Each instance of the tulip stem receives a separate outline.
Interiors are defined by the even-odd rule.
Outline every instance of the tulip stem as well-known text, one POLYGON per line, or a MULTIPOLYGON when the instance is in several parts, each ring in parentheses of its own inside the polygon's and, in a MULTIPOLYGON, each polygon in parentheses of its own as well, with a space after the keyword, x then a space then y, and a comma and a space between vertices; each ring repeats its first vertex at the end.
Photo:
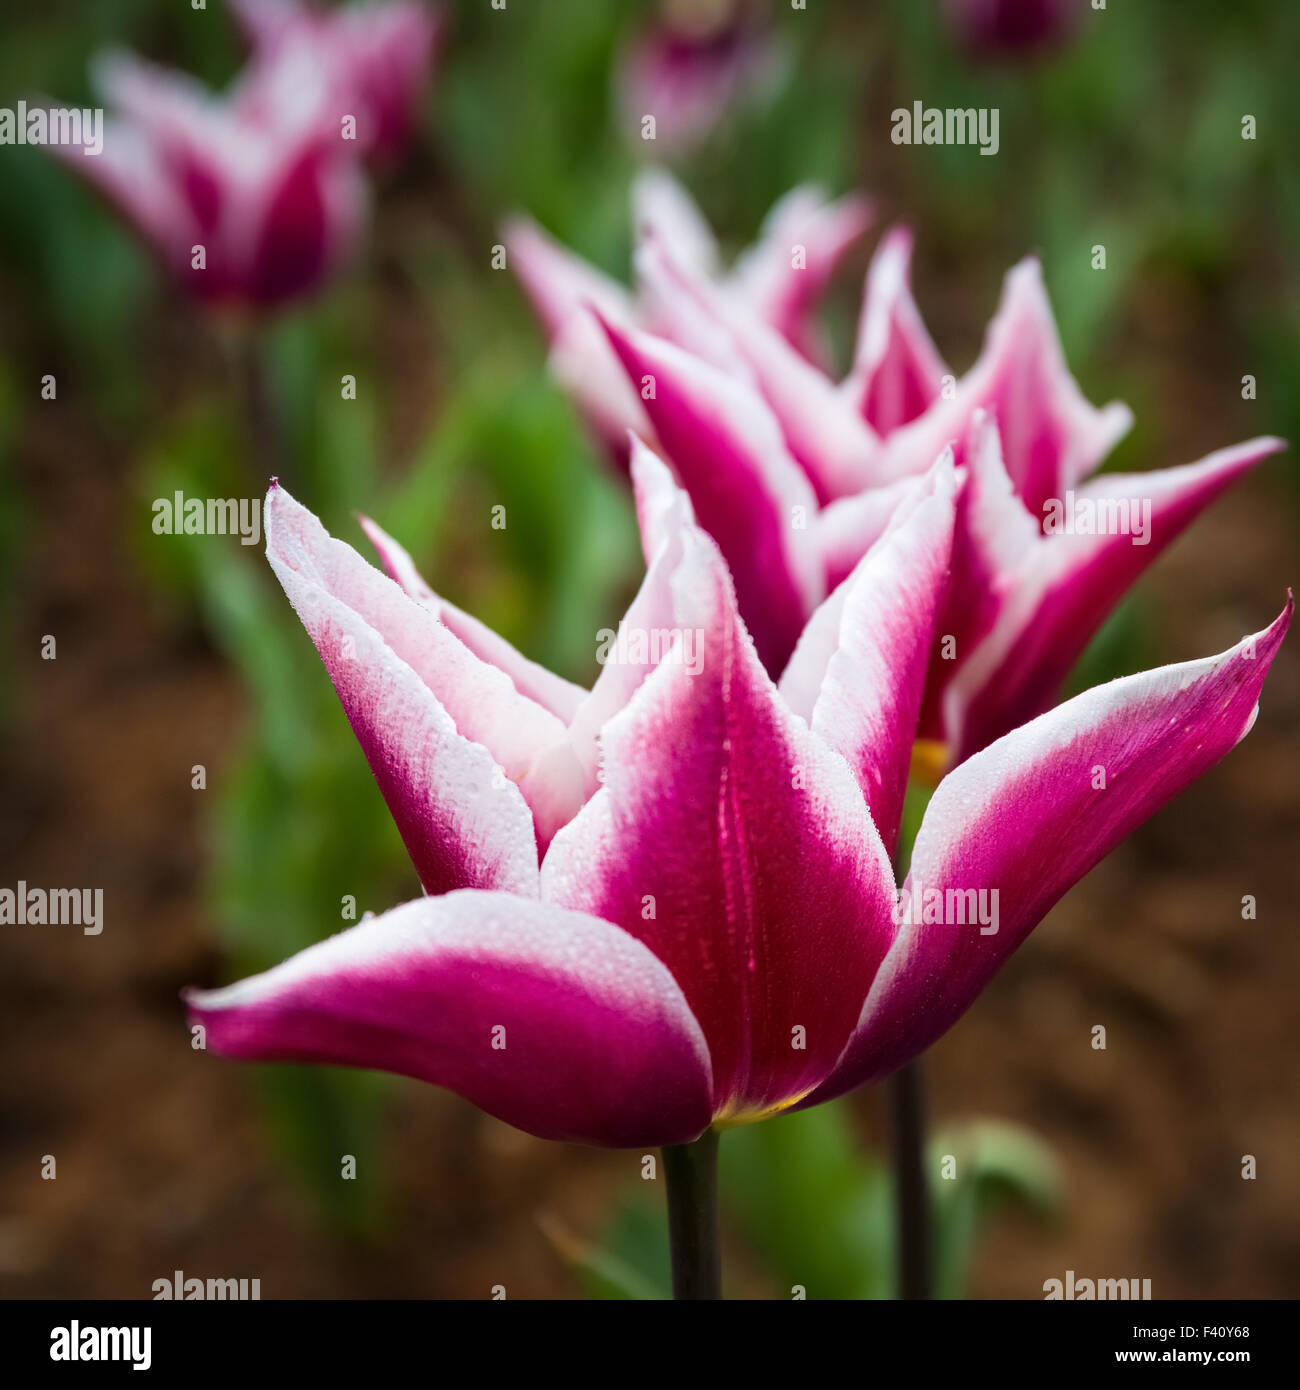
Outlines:
POLYGON ((286 442, 270 379, 266 337, 262 325, 250 322, 218 324, 217 336, 227 361, 244 432, 246 453, 253 479, 259 490, 263 490, 272 475, 284 479, 287 471, 286 442))
POLYGON ((250 454, 260 484, 264 486, 272 475, 283 476, 285 470, 284 443, 280 421, 273 396, 264 338, 260 332, 252 331, 246 336, 238 365, 250 454))
POLYGON ((717 1178, 718 1133, 711 1128, 693 1143, 663 1147, 666 1182, 674 1300, 717 1300, 721 1298, 721 1266, 718 1230, 717 1178))
POLYGON ((896 1219, 897 1278, 898 1296, 903 1299, 924 1300, 931 1298, 931 1246, 929 1193, 924 1159, 925 1141, 924 1092, 919 1060, 914 1060, 901 1068, 889 1081, 893 1125, 896 1219))

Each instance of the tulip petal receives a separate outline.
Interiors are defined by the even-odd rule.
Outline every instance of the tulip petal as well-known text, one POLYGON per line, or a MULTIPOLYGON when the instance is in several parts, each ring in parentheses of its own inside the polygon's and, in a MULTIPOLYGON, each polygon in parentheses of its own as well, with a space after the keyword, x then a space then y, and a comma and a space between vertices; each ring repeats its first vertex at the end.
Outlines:
POLYGON ((920 460, 923 467, 949 443, 958 448, 958 463, 965 462, 961 449, 976 410, 985 410, 996 420, 1001 436, 1006 468, 1028 511, 1041 516, 1042 504, 1093 470, 1131 425, 1131 412, 1118 402, 1099 409, 1088 403, 1068 369, 1043 285, 1040 264, 1031 257, 1008 272, 999 309, 990 324, 979 360, 958 386, 950 400, 941 399, 923 415, 888 437, 881 464, 883 476, 897 476, 920 460))
POLYGON ((400 658, 425 681, 466 737, 485 744, 496 756, 508 776, 515 779, 526 771, 537 753, 562 735, 565 727, 555 715, 521 694, 503 671, 478 657, 423 604, 410 599, 394 582, 363 560, 352 547, 331 537, 313 514, 276 485, 267 497, 267 553, 282 582, 290 571, 296 583, 317 583, 371 626, 400 658))
POLYGON ((814 187, 804 185, 789 192, 772 208, 764 222, 758 242, 738 259, 727 285, 811 361, 823 366, 826 354, 811 320, 812 311, 842 258, 863 233, 873 217, 871 201, 855 194, 830 202, 814 187))
POLYGON ((502 233, 509 260, 542 325, 551 348, 548 366, 553 376, 573 398, 600 446, 620 465, 625 464, 628 431, 647 436, 652 432, 637 394, 628 381, 592 310, 617 323, 631 323, 636 313, 626 288, 559 244, 530 219, 516 216, 507 222, 502 233))
MULTIPOLYGON (((993 628, 956 673, 944 699, 944 723, 958 742, 958 757, 963 757, 1048 708, 1079 656, 1116 603, 1146 569, 1216 497, 1249 469, 1284 446, 1280 439, 1262 438, 1211 454, 1196 464, 1133 475, 1105 474, 1081 488, 1073 501, 1076 516, 1121 516, 1121 504, 1129 526, 1111 526, 1106 534, 1035 534, 1008 579, 1007 593, 993 628), (1134 543, 1142 512, 1149 507, 1146 542, 1134 543)), ((1065 519, 1063 498, 1058 515, 1065 519)))
POLYGON ((278 486, 271 487, 265 513, 268 558, 320 654, 428 893, 470 886, 536 892, 536 844, 530 807, 511 778, 525 771, 534 756, 564 733, 561 722, 517 693, 505 675, 477 659, 422 606, 408 599, 391 581, 364 563, 348 546, 331 539, 317 520, 278 486), (491 733, 495 746, 490 752, 480 736, 491 733))
POLYGON ((272 970, 222 989, 186 995, 192 1020, 206 1027, 208 1047, 222 1055, 257 1060, 337 1064, 395 1072, 450 1089, 500 1119, 538 1137, 618 1147, 637 1147, 687 1142, 705 1130, 710 1120, 710 1062, 702 1034, 670 972, 642 945, 608 922, 504 893, 464 891, 405 904, 313 946, 272 970))
POLYGON ((173 185, 154 141, 129 123, 107 118, 103 126, 103 145, 99 156, 85 156, 86 144, 57 144, 46 146, 48 153, 84 181, 139 233, 173 274, 188 262, 193 242, 194 223, 188 206, 173 185))
POLYGON ((302 19, 303 8, 292 0, 227 0, 227 7, 244 40, 255 48, 267 47, 278 41, 290 27, 302 19))
POLYGON ((372 520, 361 516, 360 522, 390 577, 412 598, 431 607, 436 617, 479 658, 507 674, 519 692, 568 724, 589 692, 526 657, 486 625, 440 596, 423 579, 408 552, 372 520))
POLYGON ((626 708, 604 727, 605 785, 553 842, 543 864, 543 897, 617 923, 648 946, 672 970, 704 1032, 713 1062, 715 1111, 725 1124, 786 1107, 825 1077, 847 1038, 887 941, 892 878, 887 857, 849 767, 786 708, 762 668, 738 615, 726 568, 711 539, 693 527, 683 535, 684 556, 674 584, 681 635, 676 651, 645 679, 626 708))
POLYGON ((960 740, 959 730, 943 712, 947 694, 967 662, 971 661, 1005 609, 1013 571, 1042 541, 1038 526, 1016 494, 1003 462, 997 423, 983 410, 974 412, 964 451, 967 465, 958 501, 951 557, 952 576, 944 609, 936 628, 936 641, 919 721, 918 737, 951 746, 960 740))
POLYGON ((641 440, 632 439, 630 466, 636 494, 639 520, 644 518, 648 555, 646 575, 616 631, 607 629, 602 634, 601 671, 592 689, 577 710, 570 725, 568 744, 583 770, 586 797, 597 791, 601 730, 625 705, 673 644, 673 635, 680 630, 674 584, 683 554, 685 528, 693 523, 689 499, 673 482, 667 468, 641 440), (653 552, 649 551, 651 535, 655 538, 653 552))
POLYGON ((880 439, 831 380, 792 347, 786 339, 733 294, 729 296, 679 264, 667 247, 651 241, 638 252, 637 271, 644 286, 643 297, 652 307, 651 326, 658 326, 666 337, 718 367, 753 382, 779 422, 789 451, 807 474, 819 503, 860 492, 877 482, 875 464, 880 451, 880 439))
POLYGON ((815 663, 802 655, 818 646, 826 656, 811 712, 811 729, 845 757, 856 775, 887 851, 892 855, 897 841, 918 719, 937 619, 943 609, 953 535, 956 483, 951 453, 946 453, 901 506, 884 536, 873 546, 848 581, 814 614, 779 688, 797 713, 807 709, 807 688, 799 689, 815 663))
POLYGON ((626 289, 555 240, 530 218, 515 215, 503 226, 503 239, 509 262, 550 339, 554 339, 574 315, 590 303, 607 316, 622 322, 630 320, 633 309, 626 289))
POLYGON ((1099 409, 1089 404, 1069 371, 1042 280, 1041 264, 1032 257, 1009 272, 1001 306, 989 330, 977 405, 989 410, 998 423, 1007 469, 1029 512, 1040 514, 1042 501, 1091 472, 1132 425, 1129 408, 1117 402, 1099 409))
POLYGON ((868 551, 883 534, 900 503, 916 486, 917 478, 909 476, 832 502, 821 511, 815 522, 815 547, 822 558, 827 590, 832 592, 843 583, 868 551))
POLYGON ((896 227, 884 236, 868 271, 853 368, 842 388, 863 418, 878 435, 886 436, 917 418, 938 398, 946 368, 926 328, 910 290, 910 265, 913 240, 910 231, 896 227))
POLYGON ((718 247, 711 228, 692 198, 679 181, 662 169, 649 169, 637 174, 632 189, 634 232, 638 242, 647 239, 661 240, 683 264, 704 275, 713 275, 718 269, 718 247))
POLYGON ((726 558, 760 655, 770 671, 779 672, 793 649, 805 620, 824 595, 822 568, 813 547, 804 545, 796 526, 810 526, 817 510, 814 494, 805 476, 786 450, 777 421, 753 390, 671 344, 636 331, 624 331, 606 320, 605 329, 631 380, 651 392, 645 404, 659 444, 689 495, 700 524, 716 539, 726 558))
MULTIPOLYGON (((750 381, 751 374, 732 323, 725 314, 725 300, 705 276, 687 266, 658 236, 648 235, 633 257, 641 315, 637 326, 651 334, 666 339, 725 372, 750 381)), ((746 322, 761 324, 751 313, 746 322)), ((787 344, 785 350, 798 357, 787 344)))
POLYGON ((904 921, 864 1005, 861 1023, 830 1081, 809 1102, 824 1100, 892 1071, 938 1038, 964 1012, 1000 966, 1057 901, 1117 844, 1235 746, 1254 724, 1263 681, 1291 620, 1291 599, 1273 625, 1218 656, 1141 673, 1089 690, 1007 735, 961 764, 943 780, 930 803, 915 843, 907 892, 915 895, 923 918, 925 895, 934 889, 944 895, 946 924, 913 922, 910 902, 899 914, 904 921), (981 926, 971 897, 947 907, 947 894, 998 892, 996 920, 981 926))

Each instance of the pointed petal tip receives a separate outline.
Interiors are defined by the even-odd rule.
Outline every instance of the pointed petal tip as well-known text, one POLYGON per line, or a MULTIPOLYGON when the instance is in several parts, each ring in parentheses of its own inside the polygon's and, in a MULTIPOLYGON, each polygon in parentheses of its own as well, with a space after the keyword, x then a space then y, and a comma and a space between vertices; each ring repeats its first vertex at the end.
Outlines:
POLYGON ((1266 628, 1244 639, 1243 642, 1262 642, 1270 648, 1269 655, 1270 660, 1287 634, 1295 610, 1294 590, 1288 585, 1286 601, 1277 618, 1266 628))
POLYGON ((872 265, 868 270, 868 276, 873 266, 888 264, 905 285, 910 278, 910 265, 915 243, 915 235, 911 226, 904 223, 896 223, 888 228, 883 234, 872 258, 872 265))
POLYGON ((244 1060, 322 1063, 393 1072, 451 1089, 489 1113, 538 1137, 630 1148, 688 1141, 703 1130, 711 1115, 711 1063, 705 1036, 667 968, 644 946, 609 922, 503 893, 463 892, 415 900, 330 937, 264 973, 215 990, 183 990, 190 1016, 207 1027, 206 1050, 244 1060), (487 1040, 509 1024, 510 1051, 487 1040))

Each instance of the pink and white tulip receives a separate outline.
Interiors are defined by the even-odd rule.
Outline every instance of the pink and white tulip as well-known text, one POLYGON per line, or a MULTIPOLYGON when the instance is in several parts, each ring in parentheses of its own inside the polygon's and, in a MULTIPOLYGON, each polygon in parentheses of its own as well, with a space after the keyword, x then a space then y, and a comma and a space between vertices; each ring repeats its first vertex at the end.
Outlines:
POLYGON ((777 73, 779 57, 774 36, 749 0, 671 0, 648 27, 637 33, 624 49, 616 68, 616 97, 628 138, 640 148, 644 119, 652 116, 655 122, 654 149, 668 155, 686 153, 707 138, 737 109, 761 97, 777 73))
POLYGON ((647 238, 636 257, 642 297, 666 332, 649 332, 590 299, 657 442, 731 566, 742 611, 770 673, 779 676, 816 604, 843 583, 885 527, 913 478, 951 447, 961 476, 951 592, 941 615, 920 726, 920 737, 942 743, 959 760, 1051 706, 1071 668, 1112 608, 1149 565, 1228 485, 1283 444, 1274 438, 1256 439, 1180 468, 1089 478, 1132 421, 1126 406, 1092 407, 1069 372, 1035 259, 1012 269, 978 361, 960 380, 949 372, 924 327, 909 288, 910 237, 896 230, 885 237, 869 269, 855 360, 845 381, 836 384, 739 297, 723 294, 667 234, 647 238), (1061 525, 1068 505, 1071 516, 1131 517, 1127 526, 1089 530, 1061 525))
POLYGON ((297 52, 247 70, 227 94, 216 96, 187 75, 147 63, 127 53, 106 54, 95 66, 96 83, 110 108, 100 156, 84 159, 76 146, 51 147, 52 152, 92 185, 139 235, 178 286, 204 304, 261 308, 274 306, 317 289, 347 261, 360 241, 367 205, 366 187, 351 150, 323 118, 328 96, 323 76, 308 54, 297 52))
MULTIPOLYGON (((770 211, 757 242, 725 271, 712 230, 682 185, 660 169, 641 172, 633 187, 633 224, 636 243, 671 245, 676 261, 707 282, 725 302, 738 304, 782 337, 797 353, 819 362, 826 356, 812 315, 834 271, 870 222, 870 203, 857 195, 830 202, 811 186, 793 190, 770 211)), ((647 439, 654 433, 639 398, 639 384, 629 383, 593 314, 624 327, 640 327, 674 339, 686 330, 645 285, 637 295, 570 252, 527 217, 515 217, 503 229, 508 258, 547 335, 551 370, 576 400, 596 438, 617 459, 626 464, 629 431, 647 439)))
POLYGON ((319 68, 328 94, 324 119, 337 132, 345 117, 354 117, 359 153, 378 162, 392 161, 405 147, 417 127, 421 103, 444 27, 443 11, 423 0, 370 0, 330 9, 291 0, 229 0, 230 9, 253 51, 255 64, 280 62, 288 52, 303 52, 319 68))
POLYGON ((672 643, 656 652, 629 639, 589 692, 550 675, 429 590, 398 545, 370 526, 392 579, 373 569, 278 487, 267 497, 267 554, 324 661, 430 896, 359 924, 260 976, 188 999, 212 1049, 229 1056, 374 1067, 444 1085, 511 1124, 541 1137, 627 1147, 689 1142, 704 1132, 824 1100, 896 1069, 951 1025, 1058 898, 1131 830, 1226 753, 1250 730, 1264 677, 1290 620, 1291 603, 1272 626, 1221 655, 1116 681, 1063 704, 972 756, 939 785, 917 839, 909 886, 999 891, 999 928, 912 921, 899 911, 891 859, 935 627, 945 601, 958 488, 949 456, 914 482, 879 540, 813 617, 778 688, 760 662, 723 557, 656 456, 637 444, 631 460, 648 569, 619 637, 666 631, 672 643))

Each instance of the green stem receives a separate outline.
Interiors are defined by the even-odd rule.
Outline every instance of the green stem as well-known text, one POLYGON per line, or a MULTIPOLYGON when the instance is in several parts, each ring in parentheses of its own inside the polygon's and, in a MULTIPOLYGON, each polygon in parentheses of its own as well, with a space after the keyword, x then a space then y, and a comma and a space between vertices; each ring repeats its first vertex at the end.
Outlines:
POLYGON ((901 1068, 889 1081, 893 1119, 893 1137, 896 1219, 897 1278, 898 1296, 903 1299, 924 1300, 931 1298, 931 1246, 929 1193, 924 1160, 925 1146, 924 1100, 920 1060, 916 1059, 901 1068))
POLYGON ((694 1143, 664 1147, 663 1152, 666 1181, 674 1300, 717 1300, 721 1298, 721 1266, 718 1230, 717 1182, 718 1133, 710 1128, 694 1143))
POLYGON ((272 475, 286 481, 287 454, 285 432, 274 398, 268 360, 268 344, 264 327, 259 321, 218 322, 217 337, 227 361, 242 421, 249 470, 258 488, 263 491, 272 475))

